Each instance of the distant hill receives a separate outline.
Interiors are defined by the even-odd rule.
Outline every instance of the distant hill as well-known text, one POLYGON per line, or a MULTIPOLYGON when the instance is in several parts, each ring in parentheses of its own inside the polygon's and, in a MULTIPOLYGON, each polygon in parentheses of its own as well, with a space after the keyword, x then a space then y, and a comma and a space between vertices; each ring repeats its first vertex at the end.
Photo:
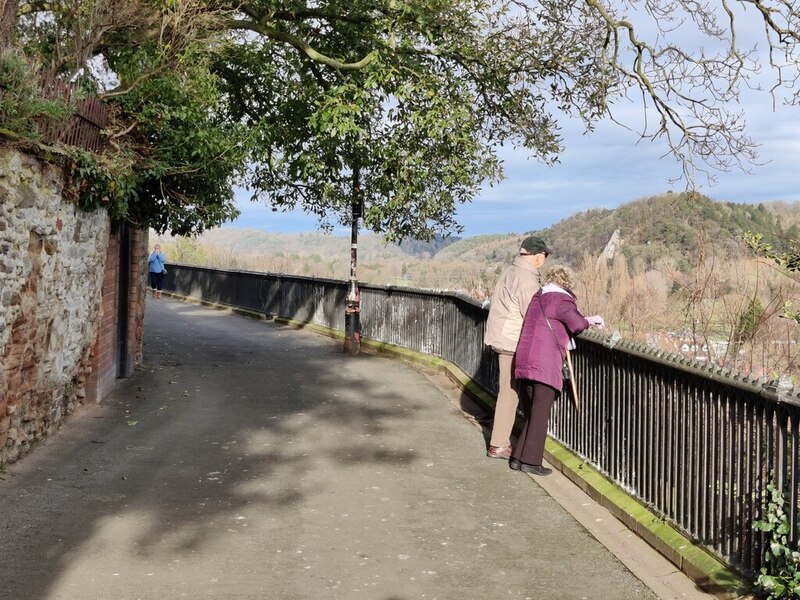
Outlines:
MULTIPOLYGON (((239 255, 264 255, 289 257, 294 256, 304 257, 317 255, 326 260, 335 258, 349 260, 350 252, 350 235, 336 235, 319 232, 293 233, 276 233, 246 228, 224 227, 205 232, 200 238, 202 242, 226 248, 239 255)), ((359 237, 359 250, 371 259, 401 258, 407 254, 402 248, 395 244, 389 244, 380 236, 363 232, 359 237)))
POLYGON ((664 194, 643 199, 623 205, 616 209, 594 209, 575 214, 542 232, 556 249, 558 259, 573 265, 579 263, 585 254, 598 257, 616 230, 622 239, 621 251, 630 260, 641 260, 647 269, 662 256, 669 255, 681 260, 696 252, 701 248, 716 250, 727 256, 738 257, 748 252, 741 235, 746 231, 763 234, 765 239, 779 248, 787 248, 787 240, 800 238, 800 219, 787 210, 780 213, 763 204, 741 204, 715 201, 705 196, 688 197, 684 194, 664 194))
POLYGON ((481 235, 464 238, 438 252, 437 259, 460 259, 466 261, 474 261, 483 263, 508 262, 518 253, 520 243, 526 237, 514 234, 494 234, 490 235, 481 235))
POLYGON ((758 204, 741 204, 715 201, 705 196, 689 198, 684 194, 665 194, 637 200, 614 209, 593 209, 575 214, 547 228, 522 235, 487 235, 465 238, 440 251, 436 258, 459 256, 463 259, 484 263, 507 262, 517 253, 521 241, 528 234, 542 235, 555 250, 555 261, 577 266, 585 255, 599 257, 616 230, 621 239, 620 250, 630 261, 639 260, 647 270, 657 260, 666 255, 674 257, 679 261, 698 251, 699 247, 712 248, 732 257, 738 257, 748 252, 742 240, 745 230, 763 234, 766 240, 779 248, 785 248, 788 239, 800 239, 800 206, 786 203, 758 204))
POLYGON ((461 240, 461 238, 453 236, 444 236, 438 235, 429 241, 425 241, 409 239, 404 240, 399 244, 401 249, 404 252, 412 256, 425 257, 431 257, 435 255, 443 249, 461 240))
MULTIPOLYGON (((554 260, 578 267, 586 255, 599 257, 615 231, 619 231, 620 243, 619 250, 631 263, 635 261, 647 271, 662 256, 674 257, 678 266, 689 264, 688 259, 701 248, 735 258, 750 254, 742 241, 742 232, 749 231, 760 233, 777 248, 784 248, 788 239, 800 239, 800 206, 781 202, 768 204, 740 204, 715 201, 703 195, 689 199, 686 195, 670 193, 641 199, 613 209, 593 209, 575 214, 543 230, 521 234, 480 235, 465 238, 443 237, 427 242, 408 240, 399 245, 387 243, 381 236, 363 233, 359 236, 359 264, 371 270, 368 275, 375 280, 403 281, 427 263, 431 266, 457 264, 462 272, 471 264, 475 272, 497 271, 513 260, 525 235, 535 234, 543 236, 556 251, 554 260), (397 264, 401 274, 397 276, 380 265, 397 264)), ((319 233, 272 233, 251 229, 225 227, 207 232, 194 243, 224 250, 229 261, 236 257, 273 257, 269 269, 295 268, 293 272, 317 274, 314 264, 326 264, 325 276, 346 277, 350 258, 350 236, 319 233)), ((426 283, 435 277, 429 268, 426 272, 426 283)), ((453 287, 449 281, 432 287, 453 287)), ((413 285, 421 282, 408 280, 413 285)))

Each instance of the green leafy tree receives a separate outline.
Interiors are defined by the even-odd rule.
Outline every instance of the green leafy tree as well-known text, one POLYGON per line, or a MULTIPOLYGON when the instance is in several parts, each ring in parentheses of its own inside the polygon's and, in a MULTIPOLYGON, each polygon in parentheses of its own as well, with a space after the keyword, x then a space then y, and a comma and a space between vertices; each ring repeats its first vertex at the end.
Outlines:
MULTIPOLYGON (((151 227, 160 233, 166 231, 179 235, 195 234, 234 218, 238 213, 233 201, 232 185, 237 172, 241 170, 245 154, 242 143, 246 133, 240 124, 228 122, 221 117, 221 95, 216 78, 210 74, 205 53, 186 49, 183 57, 186 62, 180 71, 156 70, 124 94, 107 99, 114 118, 109 127, 109 148, 98 156, 75 149, 68 151, 71 178, 76 201, 85 209, 106 206, 114 219, 125 219, 144 228, 151 227)), ((141 47, 114 61, 124 81, 129 68, 135 73, 141 62, 153 56, 151 49, 141 47)))
POLYGON ((233 201, 233 186, 247 156, 244 124, 225 120, 219 78, 212 72, 212 59, 219 46, 216 18, 208 2, 176 0, 64 0, 58 3, 37 1, 17 3, 15 47, 6 36, 0 65, 14 67, 14 60, 38 64, 38 70, 27 73, 23 83, 14 84, 12 69, 4 67, 2 81, 20 100, 3 93, 2 115, 16 114, 26 118, 3 120, 9 134, 37 139, 35 123, 40 114, 57 117, 42 99, 38 105, 25 98, 36 97, 27 88, 39 86, 40 99, 48 95, 47 87, 70 88, 72 97, 98 96, 104 99, 112 114, 106 130, 107 148, 97 155, 75 148, 61 149, 62 159, 71 177, 66 190, 82 208, 106 207, 114 219, 126 219, 140 226, 180 234, 193 234, 223 223, 238 214, 233 201))
POLYGON ((752 298, 749 303, 746 310, 740 317, 738 325, 734 333, 734 341, 740 344, 753 339, 757 332, 760 324, 764 315, 764 307, 758 299, 752 298))
MULTIPOLYGON (((693 188, 699 170, 708 174, 752 163, 757 155, 736 105, 741 90, 767 61, 777 75, 772 91, 790 102, 796 100, 798 10, 793 2, 757 0, 699 3, 688 0, 644 0, 640 2, 536 0, 334 0, 324 3, 294 0, 87 0, 0 0, 0 47, 10 46, 15 21, 18 44, 42 57, 59 76, 78 79, 87 90, 120 68, 128 48, 148 49, 113 89, 101 88, 98 93, 120 95, 150 82, 153 74, 169 73, 191 90, 196 73, 185 68, 201 51, 192 43, 200 42, 208 60, 198 61, 216 79, 217 96, 205 106, 211 117, 202 121, 202 127, 220 127, 221 139, 233 139, 225 126, 247 125, 250 134, 185 163, 190 150, 178 150, 179 164, 162 163, 166 175, 152 174, 166 190, 178 190, 167 202, 196 210, 190 199, 197 184, 177 185, 178 173, 194 173, 235 147, 241 151, 241 160, 226 164, 233 179, 244 164, 248 166, 243 183, 277 210, 299 207, 318 216, 323 226, 352 221, 353 206, 362 213, 366 227, 396 239, 458 230, 456 210, 487 182, 496 182, 504 175, 497 151, 504 145, 524 147, 536 159, 552 164, 561 152, 558 123, 562 117, 581 119, 589 131, 598 120, 622 116, 629 95, 638 94, 644 117, 640 133, 644 139, 663 141, 678 160, 689 188, 693 188), (737 25, 754 17, 763 23, 763 40, 769 52, 762 55, 741 44, 737 25), (692 39, 693 33, 707 41, 681 48, 674 41, 692 39)), ((130 130, 133 137, 153 133, 152 122, 130 130)), ((161 106, 153 88, 142 100, 161 106)), ((161 145, 160 136, 150 135, 150 144, 161 145)), ((145 157, 165 156, 155 148, 145 157)))
POLYGON ((230 25, 244 32, 220 62, 219 72, 226 81, 232 119, 246 122, 256 137, 247 184, 256 197, 263 197, 277 209, 301 208, 318 216, 324 227, 351 222, 354 195, 358 193, 365 226, 392 239, 413 238, 428 239, 436 232, 457 231, 456 208, 474 196, 485 181, 498 182, 503 172, 495 150, 503 143, 521 144, 542 160, 553 161, 560 150, 554 122, 545 105, 547 97, 558 99, 565 109, 598 116, 604 109, 604 89, 611 83, 602 74, 610 75, 592 49, 577 45, 574 38, 565 37, 555 21, 537 31, 527 10, 517 15, 513 3, 350 1, 326 3, 325 10, 297 6, 278 12, 275 2, 248 2, 242 7, 243 17, 230 25), (572 63, 595 69, 597 78, 567 87, 555 57, 569 55, 572 63))
MULTIPOLYGON (((247 134, 243 125, 226 120, 222 112, 223 99, 218 79, 211 73, 208 52, 196 46, 185 49, 180 72, 158 70, 112 102, 121 110, 122 122, 136 124, 125 143, 135 151, 137 163, 131 170, 136 179, 125 217, 134 222, 152 227, 159 232, 169 231, 178 235, 197 234, 207 227, 218 226, 239 214, 233 202, 232 184, 242 167, 246 152, 244 146, 247 134)), ((138 75, 143 52, 140 48, 123 57, 115 57, 117 72, 123 74, 123 81, 138 75)))

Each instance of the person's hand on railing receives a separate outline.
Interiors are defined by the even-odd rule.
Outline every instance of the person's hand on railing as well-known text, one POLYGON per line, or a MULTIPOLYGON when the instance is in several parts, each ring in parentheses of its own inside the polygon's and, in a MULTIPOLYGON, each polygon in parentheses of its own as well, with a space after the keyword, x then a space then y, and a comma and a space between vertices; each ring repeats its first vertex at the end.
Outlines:
POLYGON ((593 315, 595 316, 586 317, 590 325, 596 325, 599 329, 603 329, 605 324, 602 317, 598 315, 593 315))

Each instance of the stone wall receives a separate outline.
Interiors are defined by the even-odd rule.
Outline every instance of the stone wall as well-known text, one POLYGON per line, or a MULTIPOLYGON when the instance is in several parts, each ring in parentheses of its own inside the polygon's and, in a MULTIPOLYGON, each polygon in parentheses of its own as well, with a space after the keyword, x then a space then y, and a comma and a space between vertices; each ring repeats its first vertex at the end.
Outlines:
POLYGON ((110 230, 109 219, 105 211, 84 212, 61 199, 62 173, 60 168, 14 150, 0 149, 0 463, 13 461, 26 452, 32 443, 58 428, 62 421, 87 395, 87 382, 92 374, 93 349, 96 341, 96 327, 101 311, 102 290, 110 230))

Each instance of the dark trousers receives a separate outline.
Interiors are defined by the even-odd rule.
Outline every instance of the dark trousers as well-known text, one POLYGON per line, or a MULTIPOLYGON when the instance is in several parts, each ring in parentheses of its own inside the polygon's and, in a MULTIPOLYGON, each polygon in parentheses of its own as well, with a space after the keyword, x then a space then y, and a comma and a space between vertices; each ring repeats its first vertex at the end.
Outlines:
POLYGON ((152 290, 157 290, 161 291, 163 286, 164 272, 160 273, 150 272, 150 282, 152 290))
POLYGON ((521 392, 525 389, 525 393, 520 393, 520 402, 526 419, 512 454, 512 458, 527 464, 538 465, 542 464, 545 443, 550 412, 553 404, 560 394, 556 389, 538 382, 526 381, 520 381, 521 392))

